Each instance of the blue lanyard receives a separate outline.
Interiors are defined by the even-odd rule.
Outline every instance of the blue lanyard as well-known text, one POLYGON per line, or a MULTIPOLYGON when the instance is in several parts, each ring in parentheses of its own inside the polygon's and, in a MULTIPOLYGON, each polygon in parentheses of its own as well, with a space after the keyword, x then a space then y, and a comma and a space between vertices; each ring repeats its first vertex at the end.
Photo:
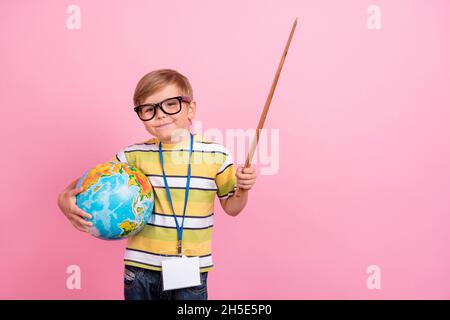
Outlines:
POLYGON ((164 168, 164 162, 162 152, 162 146, 160 141, 159 146, 159 156, 162 169, 163 177, 166 191, 168 199, 170 205, 174 216, 177 232, 177 249, 178 255, 181 255, 181 249, 182 235, 184 227, 184 221, 186 210, 188 200, 190 183, 191 171, 191 159, 193 147, 193 136, 190 132, 190 139, 189 160, 187 178, 186 184, 185 195, 185 199, 183 211, 183 217, 181 227, 179 225, 175 212, 170 192, 167 181, 167 179, 164 168))

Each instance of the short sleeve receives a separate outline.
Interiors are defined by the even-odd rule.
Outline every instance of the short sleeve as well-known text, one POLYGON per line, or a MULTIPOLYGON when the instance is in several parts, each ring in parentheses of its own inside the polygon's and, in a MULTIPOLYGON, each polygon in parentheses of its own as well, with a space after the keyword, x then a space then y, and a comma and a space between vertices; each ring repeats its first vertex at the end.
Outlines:
POLYGON ((217 187, 217 195, 221 200, 226 199, 234 194, 236 187, 236 172, 233 163, 232 155, 228 152, 226 152, 225 160, 222 164, 217 173, 215 178, 215 182, 217 187))
POLYGON ((136 160, 133 152, 131 147, 127 147, 123 149, 116 153, 115 158, 120 162, 127 163, 131 165, 135 165, 136 160))
POLYGON ((117 159, 117 161, 121 162, 128 163, 128 161, 125 151, 125 149, 120 150, 117 154, 116 152, 115 158, 117 159))

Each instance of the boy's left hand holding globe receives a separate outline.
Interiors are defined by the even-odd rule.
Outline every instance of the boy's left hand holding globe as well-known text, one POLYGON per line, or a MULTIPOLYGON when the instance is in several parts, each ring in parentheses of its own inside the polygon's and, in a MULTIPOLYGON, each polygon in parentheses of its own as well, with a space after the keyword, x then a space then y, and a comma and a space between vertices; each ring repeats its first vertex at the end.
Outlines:
POLYGON ((90 219, 93 217, 86 212, 80 209, 76 204, 76 195, 82 192, 82 188, 76 188, 76 184, 80 179, 76 179, 58 196, 58 205, 60 209, 63 213, 76 229, 87 233, 92 225, 92 223, 82 218, 90 219))
POLYGON ((61 210, 77 230, 88 232, 92 235, 105 240, 122 239, 133 235, 140 231, 146 224, 153 210, 154 202, 153 190, 147 177, 137 168, 125 163, 118 162, 114 159, 108 162, 102 163, 89 170, 80 178, 72 182, 58 197, 58 204, 61 210))

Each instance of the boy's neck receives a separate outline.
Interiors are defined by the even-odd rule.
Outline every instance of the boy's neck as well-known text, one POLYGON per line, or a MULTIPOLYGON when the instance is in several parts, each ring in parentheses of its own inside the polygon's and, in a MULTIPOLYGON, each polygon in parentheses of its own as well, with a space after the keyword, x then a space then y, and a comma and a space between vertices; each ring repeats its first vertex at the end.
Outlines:
POLYGON ((186 130, 179 130, 179 132, 177 133, 172 134, 170 138, 166 140, 164 139, 158 139, 164 144, 177 144, 187 140, 190 138, 190 132, 187 128, 186 130))

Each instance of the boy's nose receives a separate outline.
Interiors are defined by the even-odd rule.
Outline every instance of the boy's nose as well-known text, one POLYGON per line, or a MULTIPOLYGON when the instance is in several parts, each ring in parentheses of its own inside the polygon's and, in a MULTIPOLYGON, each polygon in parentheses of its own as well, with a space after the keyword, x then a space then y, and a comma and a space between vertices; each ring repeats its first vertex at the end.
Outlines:
POLYGON ((158 119, 165 117, 165 113, 162 111, 160 107, 157 107, 155 111, 156 113, 155 117, 158 119))

